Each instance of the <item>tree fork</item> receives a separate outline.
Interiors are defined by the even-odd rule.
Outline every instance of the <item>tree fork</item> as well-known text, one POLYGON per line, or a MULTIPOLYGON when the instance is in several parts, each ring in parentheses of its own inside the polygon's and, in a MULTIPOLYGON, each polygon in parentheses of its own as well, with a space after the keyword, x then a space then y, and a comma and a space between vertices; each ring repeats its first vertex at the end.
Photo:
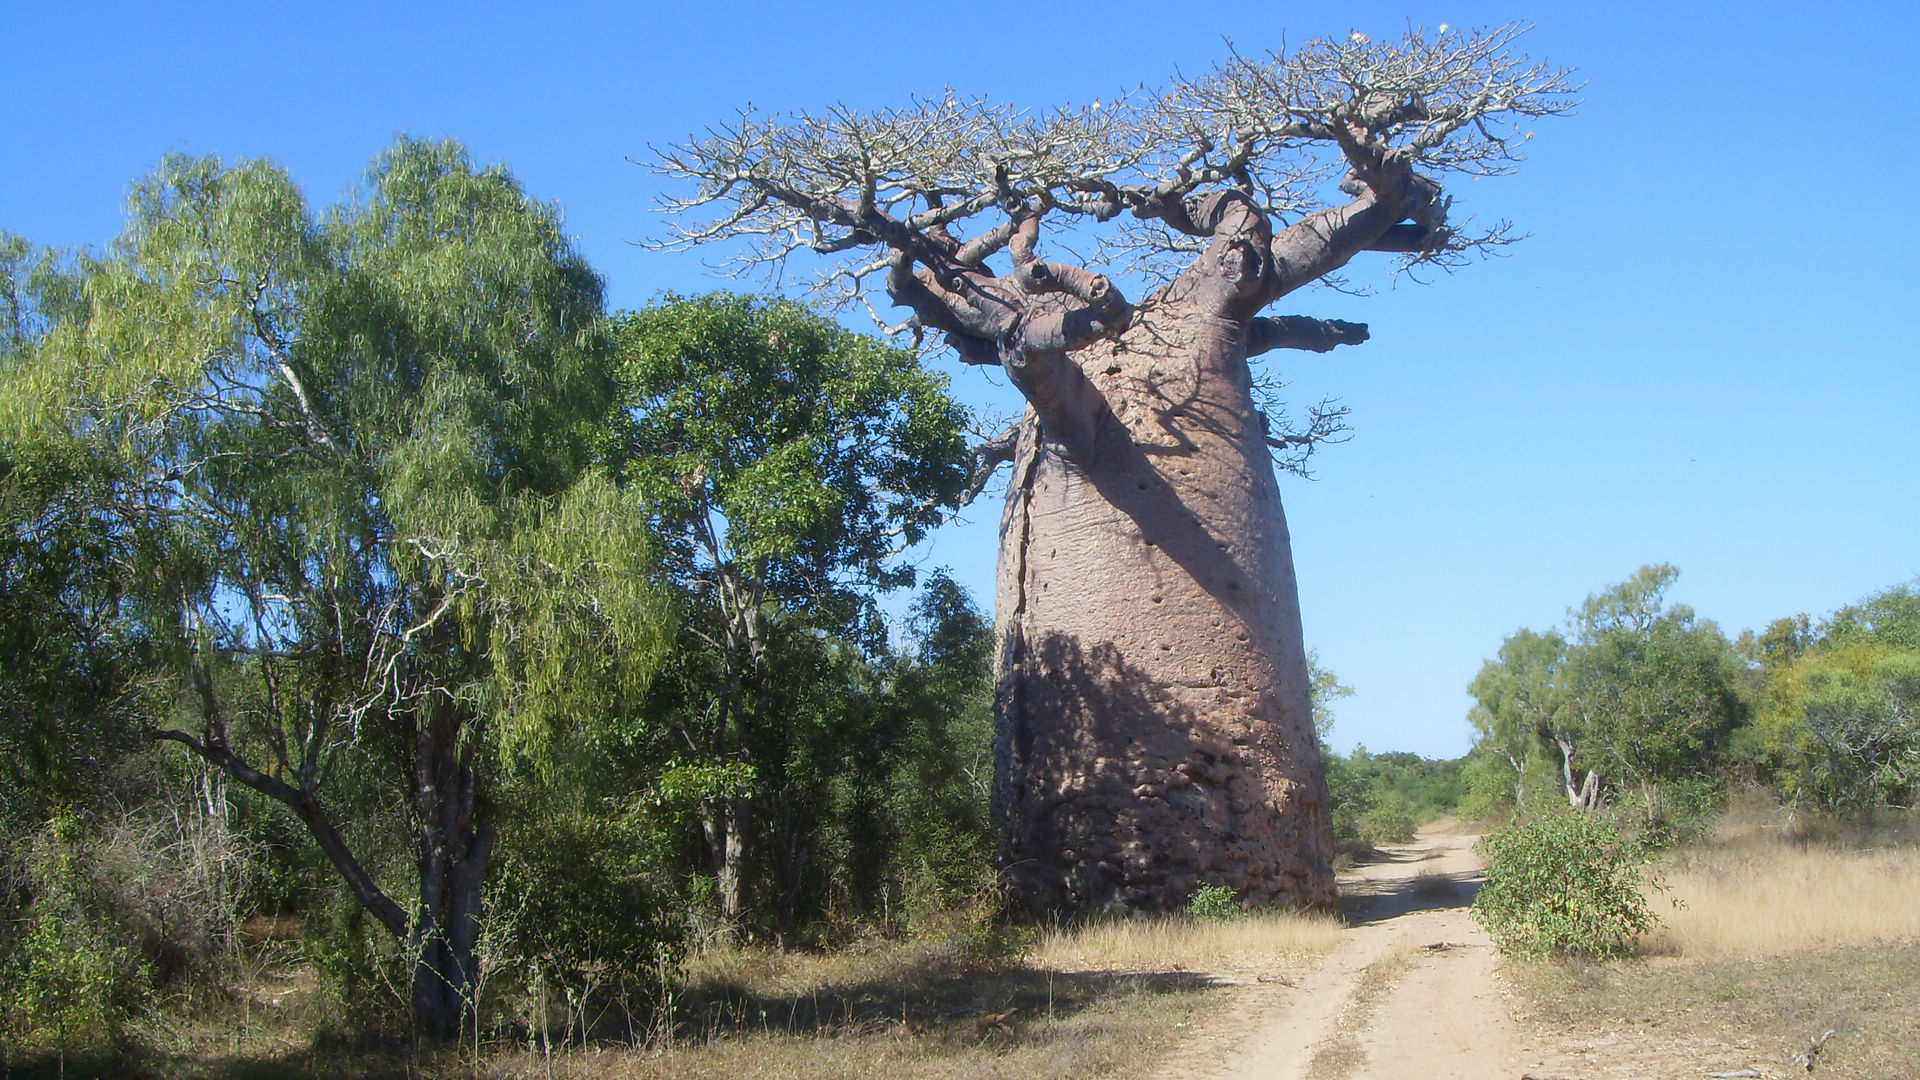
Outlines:
POLYGON ((1315 737, 1289 536, 1269 447, 1293 470, 1315 444, 1340 430, 1337 414, 1316 410, 1306 431, 1271 431, 1253 399, 1248 358, 1284 348, 1323 351, 1367 340, 1364 325, 1296 316, 1260 318, 1261 309, 1372 250, 1438 266, 1507 241, 1502 227, 1473 236, 1450 224, 1440 174, 1497 175, 1514 167, 1533 121, 1575 105, 1567 72, 1531 62, 1512 50, 1522 26, 1374 42, 1359 33, 1257 58, 1236 55, 1207 73, 1089 108, 1028 113, 949 93, 884 112, 768 117, 749 111, 704 138, 656 152, 656 168, 694 184, 691 195, 667 200, 679 223, 669 249, 737 239, 750 245, 748 258, 778 266, 797 253, 858 255, 826 270, 821 283, 859 304, 876 285, 912 314, 910 329, 942 331, 965 364, 1002 366, 1029 406, 1010 447, 1005 432, 978 450, 973 492, 1003 459, 1014 467, 1001 529, 995 807, 1011 900, 1029 914, 1109 906, 1179 907, 1199 883, 1229 885, 1247 905, 1322 905, 1334 898, 1327 794, 1315 737), (1040 258, 1043 234, 1066 218, 1106 225, 1105 250, 1154 271, 1166 285, 1131 303, 1098 271, 1040 258))

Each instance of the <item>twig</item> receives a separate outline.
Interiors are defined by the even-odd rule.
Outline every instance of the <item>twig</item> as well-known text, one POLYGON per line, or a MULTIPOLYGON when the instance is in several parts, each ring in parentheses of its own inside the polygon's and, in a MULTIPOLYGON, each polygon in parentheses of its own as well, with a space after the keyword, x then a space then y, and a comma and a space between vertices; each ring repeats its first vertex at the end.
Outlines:
POLYGON ((1811 1073, 1814 1067, 1814 1059, 1830 1038, 1836 1034, 1835 1029, 1827 1029, 1823 1034, 1811 1040, 1805 1051, 1791 1059, 1790 1063, 1801 1065, 1806 1072, 1811 1073))

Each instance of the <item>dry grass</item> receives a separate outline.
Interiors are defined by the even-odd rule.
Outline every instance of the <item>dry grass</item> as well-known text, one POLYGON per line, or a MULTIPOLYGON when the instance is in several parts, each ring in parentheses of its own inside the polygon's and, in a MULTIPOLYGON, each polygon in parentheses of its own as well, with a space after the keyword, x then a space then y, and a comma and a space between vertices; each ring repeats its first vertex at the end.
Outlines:
POLYGON ((1812 1076, 1872 1080, 1920 1077, 1920 1011, 1912 1008, 1913 989, 1920 984, 1920 942, 1828 948, 1773 957, 1700 960, 1661 957, 1601 965, 1525 964, 1508 968, 1524 1002, 1519 1019, 1547 1051, 1534 1074, 1588 1080, 1641 1080, 1753 1069, 1768 1077, 1805 1076, 1808 1072, 1792 1059, 1825 1031, 1836 1033, 1821 1049, 1812 1076))
POLYGON ((1892 813, 1867 824, 1803 813, 1797 815, 1757 798, 1738 798, 1708 839, 1675 852, 1663 869, 1679 908, 1655 900, 1666 927, 1649 936, 1642 948, 1647 954, 1698 957, 1765 957, 1836 946, 1920 938, 1920 838, 1919 819, 1892 813))
POLYGON ((511 1055, 491 1062, 495 1075, 698 1080, 804 1077, 843 1080, 956 1076, 1006 1078, 1041 1076, 1101 1077, 1129 1073, 1171 1050, 1205 1007, 1212 984, 1192 963, 1164 962, 1174 948, 1211 943, 1212 956, 1246 955, 1265 944, 1267 965, 1299 955, 1300 930, 1284 931, 1274 919, 1263 931, 1247 932, 1242 922, 1196 926, 1186 935, 1142 922, 1129 931, 1112 923, 1053 933, 1018 962, 985 963, 954 941, 886 943, 822 954, 716 949, 692 961, 671 1034, 649 1050, 585 1050, 555 1056, 511 1055))
POLYGON ((1550 1051, 1536 1073, 1602 1079, 1756 1070, 1766 1076, 1805 1075, 1806 1068, 1792 1060, 1829 1029, 1836 1033, 1818 1052, 1817 1076, 1920 1077, 1920 1011, 1911 1006, 1920 975, 1920 819, 1888 815, 1867 824, 1787 813, 1760 798, 1738 799, 1708 839, 1673 853, 1663 871, 1682 908, 1655 903, 1667 926, 1644 941, 1641 958, 1609 963, 1517 964, 1507 969, 1521 992, 1523 1022, 1550 1051))
POLYGON ((1098 1002, 1068 1007, 1063 999, 1052 1018, 1042 1009, 1015 1012, 1002 1023, 976 1027, 978 1018, 948 1024, 914 1019, 857 1030, 830 1030, 811 1035, 789 1035, 777 1031, 747 1032, 705 1043, 645 1051, 605 1049, 556 1054, 550 1063, 537 1055, 518 1054, 492 1059, 488 1076, 591 1078, 598 1080, 782 1080, 793 1077, 823 1080, 916 1080, 959 1076, 995 1080, 1049 1076, 1104 1077, 1139 1073, 1141 1062, 1156 1060, 1170 1050, 1197 1013, 1201 999, 1198 990, 1157 989, 1137 984, 1110 987, 1098 1002))
POLYGON ((1705 957, 1748 957, 1771 956, 1824 947, 1920 937, 1920 850, 1905 848, 1849 851, 1776 842, 1744 843, 1693 850, 1679 857, 1668 872, 1668 881, 1681 908, 1657 904, 1666 926, 1647 940, 1649 952, 1705 957))
POLYGON ((1045 931, 1027 959, 1038 967, 1071 972, 1201 972, 1222 974, 1304 967, 1338 946, 1342 927, 1336 916, 1321 914, 1256 913, 1244 918, 1214 923, 1169 917, 1100 921, 1077 927, 1045 931))
POLYGON ((1461 892, 1461 883, 1452 876, 1438 871, 1426 870, 1418 873, 1413 880, 1413 891, 1416 896, 1430 898, 1450 898, 1459 896, 1461 892))

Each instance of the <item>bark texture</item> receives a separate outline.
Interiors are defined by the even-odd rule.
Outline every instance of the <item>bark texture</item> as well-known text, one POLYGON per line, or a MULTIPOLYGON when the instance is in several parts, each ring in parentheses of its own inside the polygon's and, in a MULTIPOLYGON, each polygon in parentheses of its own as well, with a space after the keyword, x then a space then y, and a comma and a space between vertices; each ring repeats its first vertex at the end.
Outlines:
POLYGON ((1246 358, 1248 321, 1220 302, 1220 288, 1190 288, 1143 307, 1123 335, 1072 354, 1091 440, 1074 454, 1030 412, 1022 425, 1004 517, 996 613, 999 632, 995 806, 1011 893, 1028 914, 1122 904, 1151 909, 1180 908, 1201 882, 1231 887, 1250 905, 1324 906, 1335 899, 1328 797, 1312 726, 1306 666, 1288 531, 1262 422, 1251 398, 1246 358))
POLYGON ((1259 312, 1286 294, 1337 272, 1362 251, 1399 253, 1404 264, 1446 265, 1510 241, 1504 225, 1470 236, 1451 223, 1439 175, 1494 176, 1513 168, 1536 120, 1574 107, 1569 75, 1512 51, 1523 26, 1373 40, 1358 31, 1257 57, 1236 55, 1205 74, 1088 107, 1029 113, 951 93, 871 114, 843 107, 772 117, 753 112, 657 153, 657 168, 696 187, 667 205, 681 217, 671 248, 741 241, 745 259, 778 265, 803 250, 832 259, 819 285, 863 304, 876 284, 912 317, 895 330, 942 335, 964 363, 1001 367, 1028 403, 1017 429, 978 447, 975 492, 1001 463, 1012 462, 999 572, 995 807, 1011 903, 1029 914, 1121 904, 1160 910, 1183 905, 1200 882, 1231 886, 1246 905, 1322 906, 1335 898, 1328 800, 1315 735, 1289 539, 1269 450, 1291 455, 1290 469, 1339 428, 1339 411, 1315 411, 1304 430, 1271 430, 1253 401, 1247 357, 1282 348, 1324 351, 1367 338, 1361 325, 1259 312), (1105 225, 1101 249, 1175 277, 1136 306, 1103 273, 1039 256, 1043 222, 1105 225))

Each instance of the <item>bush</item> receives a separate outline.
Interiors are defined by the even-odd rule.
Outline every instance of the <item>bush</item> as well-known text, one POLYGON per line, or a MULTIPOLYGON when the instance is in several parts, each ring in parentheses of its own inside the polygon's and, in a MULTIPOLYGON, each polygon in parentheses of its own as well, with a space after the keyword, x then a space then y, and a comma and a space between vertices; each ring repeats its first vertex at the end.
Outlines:
POLYGON ((1596 814, 1557 812, 1512 825, 1484 837, 1479 848, 1490 860, 1486 880, 1470 911, 1504 953, 1531 958, 1564 955, 1611 957, 1626 953, 1635 938, 1659 925, 1644 895, 1647 889, 1664 890, 1664 885, 1646 869, 1652 859, 1646 845, 1624 839, 1604 817, 1596 814))
POLYGON ((96 878, 98 841, 74 815, 62 814, 52 819, 31 844, 24 881, 14 884, 31 898, 22 908, 5 913, 13 923, 5 956, 0 956, 0 1037, 22 1044, 110 1051, 119 1042, 126 1023, 150 993, 154 975, 131 933, 114 918, 114 895, 96 878))
POLYGON ((1419 824, 1405 801, 1395 793, 1389 792, 1379 798, 1359 815, 1357 822, 1357 835, 1361 841, 1371 846, 1410 843, 1415 840, 1419 824))
POLYGON ((1239 903, 1236 891, 1224 885, 1200 884, 1190 897, 1186 906, 1186 914, 1191 918, 1204 921, 1224 921, 1241 917, 1245 914, 1239 903))

